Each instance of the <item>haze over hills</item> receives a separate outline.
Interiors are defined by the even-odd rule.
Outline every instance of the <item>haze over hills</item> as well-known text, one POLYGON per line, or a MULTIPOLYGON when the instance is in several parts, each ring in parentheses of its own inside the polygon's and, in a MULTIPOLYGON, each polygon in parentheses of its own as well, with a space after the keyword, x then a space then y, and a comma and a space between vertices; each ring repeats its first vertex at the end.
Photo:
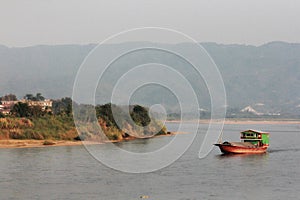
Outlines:
MULTIPOLYGON (((295 44, 280 42, 272 42, 261 46, 237 45, 224 45, 213 43, 202 43, 203 47, 207 50, 217 65, 223 77, 227 95, 227 102, 229 110, 240 110, 250 105, 259 113, 276 113, 300 115, 300 44, 295 44)), ((45 96, 51 98, 59 98, 72 95, 72 89, 74 80, 78 69, 86 56, 96 45, 92 44, 89 45, 63 45, 47 46, 43 45, 21 48, 10 48, 0 45, 0 67, 1 71, 0 88, 0 96, 9 93, 15 93, 19 98, 28 93, 33 93, 40 92, 45 96)), ((141 99, 150 104, 164 101, 171 108, 177 104, 172 95, 168 91, 161 88, 150 88, 140 93, 136 99, 141 99)), ((193 85, 201 91, 198 95, 201 100, 201 106, 205 109, 209 110, 210 104, 206 89, 203 80, 196 80, 192 73, 187 72, 186 76, 190 76, 193 81, 193 85)), ((154 60, 162 61, 170 66, 175 65, 183 67, 188 67, 186 63, 176 59, 150 52, 154 60)), ((116 64, 116 68, 150 61, 142 53, 134 56, 124 63, 116 64)), ((116 47, 133 46, 138 46, 139 43, 124 43, 120 44, 105 45, 106 50, 105 54, 109 55, 116 47)), ((168 44, 171 48, 183 51, 190 51, 190 44, 178 44, 174 45, 168 44)), ((114 74, 119 72, 112 72, 107 79, 107 88, 111 87, 109 83, 109 79, 114 79, 114 74)), ((99 101, 108 101, 99 97, 99 101)))

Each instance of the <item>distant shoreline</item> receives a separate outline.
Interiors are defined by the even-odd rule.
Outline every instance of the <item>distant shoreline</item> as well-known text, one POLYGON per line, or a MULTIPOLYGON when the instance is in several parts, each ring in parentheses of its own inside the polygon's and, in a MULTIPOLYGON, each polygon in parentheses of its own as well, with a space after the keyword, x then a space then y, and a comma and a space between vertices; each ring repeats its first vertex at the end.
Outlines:
MULTIPOLYGON (((224 124, 265 124, 275 125, 276 124, 299 124, 300 126, 300 119, 259 119, 225 119, 224 124)), ((219 119, 209 120, 211 119, 202 119, 198 120, 191 120, 185 121, 183 122, 190 123, 197 123, 197 122, 201 124, 218 123, 222 123, 223 121, 219 119)), ((165 122, 172 123, 178 123, 182 121, 178 120, 168 120, 165 122)))

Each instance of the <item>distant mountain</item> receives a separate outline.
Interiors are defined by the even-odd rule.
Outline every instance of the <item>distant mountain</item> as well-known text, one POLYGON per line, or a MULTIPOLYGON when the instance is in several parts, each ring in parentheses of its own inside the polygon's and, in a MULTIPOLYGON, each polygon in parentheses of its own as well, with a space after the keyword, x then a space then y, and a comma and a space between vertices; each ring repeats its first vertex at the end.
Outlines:
MULTIPOLYGON (((229 108, 237 108, 240 110, 248 105, 253 106, 259 104, 264 113, 273 113, 300 114, 300 44, 295 44, 280 42, 272 42, 261 46, 239 45, 225 45, 213 43, 202 43, 202 45, 209 53, 217 65, 223 77, 227 94, 227 103, 229 108)), ((91 43, 90 45, 61 45, 49 46, 43 45, 21 48, 10 48, 0 45, 0 70, 1 74, 0 83, 0 96, 9 93, 13 93, 20 97, 24 96, 27 93, 33 93, 40 92, 45 96, 51 98, 58 98, 72 95, 72 89, 74 80, 78 69, 86 56, 96 45, 91 43)), ((149 88, 149 90, 143 92, 137 97, 149 103, 163 102, 171 107, 178 104, 168 91, 157 88, 149 88)), ((204 87, 203 81, 197 81, 192 72, 185 75, 190 76, 193 81, 193 86, 198 87, 201 92, 198 94, 202 104, 201 108, 209 110, 210 105, 209 100, 209 96, 203 94, 207 91, 204 87)), ((153 53, 153 61, 157 59, 171 66, 176 65, 185 68, 187 64, 175 58, 160 55, 153 53)), ((124 63, 116 65, 116 69, 140 63, 151 61, 142 54, 139 54, 124 63)), ((138 43, 123 43, 121 44, 113 44, 105 46, 106 50, 104 54, 108 55, 117 48, 123 48, 126 46, 138 46, 138 43)), ((184 44, 168 45, 175 51, 179 49, 192 54, 189 43, 184 44)), ((121 72, 116 71, 111 73, 107 79, 107 88, 111 87, 109 81, 114 79, 121 72)), ((102 99, 102 101, 107 101, 107 99, 102 99)))
POLYGON ((72 92, 72 87, 77 70, 85 57, 88 53, 95 45, 64 45, 50 46, 41 45, 22 48, 8 48, 4 46, 0 46, 0 68, 1 72, 0 87, 0 94, 13 93, 20 97, 24 96, 27 93, 35 93, 38 91, 48 97, 55 98, 67 96, 71 96, 72 92))
POLYGON ((293 44, 281 42, 272 42, 258 47, 241 45, 218 45, 213 43, 203 44, 218 65, 223 77, 228 97, 228 103, 230 107, 237 107, 242 108, 248 105, 254 106, 260 103, 260 108, 264 113, 268 112, 275 113, 300 113, 300 109, 296 108, 300 100, 300 44, 293 44))

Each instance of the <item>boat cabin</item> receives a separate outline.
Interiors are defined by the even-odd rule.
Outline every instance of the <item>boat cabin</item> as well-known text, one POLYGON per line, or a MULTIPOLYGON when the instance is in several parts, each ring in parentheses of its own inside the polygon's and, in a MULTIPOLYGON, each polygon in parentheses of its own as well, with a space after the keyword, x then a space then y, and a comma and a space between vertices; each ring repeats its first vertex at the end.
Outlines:
POLYGON ((241 140, 244 142, 249 142, 253 144, 253 145, 260 146, 269 146, 269 133, 255 130, 247 130, 242 132, 241 133, 241 140))

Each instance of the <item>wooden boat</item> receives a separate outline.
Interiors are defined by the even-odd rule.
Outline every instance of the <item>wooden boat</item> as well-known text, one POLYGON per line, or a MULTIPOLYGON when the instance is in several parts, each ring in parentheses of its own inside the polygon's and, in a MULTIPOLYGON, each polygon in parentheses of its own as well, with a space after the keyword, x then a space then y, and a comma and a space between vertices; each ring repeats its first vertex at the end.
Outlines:
POLYGON ((214 145, 219 147, 222 153, 226 154, 230 153, 247 154, 255 154, 264 153, 266 152, 269 145, 269 133, 255 130, 247 130, 242 132, 241 133, 241 142, 227 142, 215 144, 214 145))

